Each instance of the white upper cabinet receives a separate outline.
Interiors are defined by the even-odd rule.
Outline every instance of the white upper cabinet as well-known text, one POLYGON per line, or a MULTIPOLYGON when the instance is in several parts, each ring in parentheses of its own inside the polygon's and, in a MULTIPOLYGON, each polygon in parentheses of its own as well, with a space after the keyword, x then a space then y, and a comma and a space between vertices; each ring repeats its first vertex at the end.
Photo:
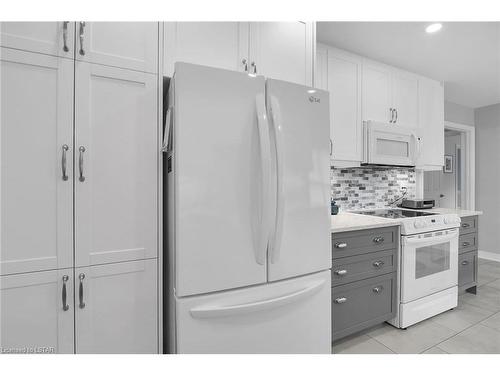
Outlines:
POLYGON ((75 22, 0 22, 0 46, 56 56, 73 58, 74 54, 74 38, 75 22))
POLYGON ((248 70, 249 65, 248 56, 249 22, 164 22, 164 75, 173 76, 175 62, 179 61, 238 71, 248 70))
POLYGON ((309 86, 313 85, 312 77, 313 57, 313 32, 314 24, 302 22, 253 22, 250 27, 250 72, 266 76, 268 78, 273 78, 309 86))
POLYGON ((146 73, 81 62, 76 62, 75 78, 75 206, 76 266, 80 266, 157 257, 157 166, 159 148, 157 133, 157 76, 146 73))
POLYGON ((410 73, 365 59, 363 63, 362 93, 363 101, 363 121, 375 121, 394 124, 416 128, 418 124, 418 77, 410 73))
POLYGON ((87 353, 102 354, 153 354, 158 353, 158 341, 157 266, 156 259, 109 264, 75 269, 75 311, 76 353, 81 354, 87 353))
POLYGON ((73 239, 72 232, 73 210, 72 164, 73 120, 73 62, 68 59, 0 47, 1 120, 0 135, 1 144, 0 165, 1 216, 0 221, 0 275, 69 267, 73 266, 73 239))
POLYGON ((330 93, 330 125, 331 151, 332 165, 341 167, 352 166, 358 166, 362 159, 362 141, 361 96, 361 85, 362 59, 354 55, 332 48, 327 48, 327 63, 326 88, 330 93))
POLYGON ((82 22, 76 22, 76 36, 75 55, 77 60, 152 73, 157 73, 158 47, 158 22, 82 22))
POLYGON ((444 162, 444 91, 442 83, 422 77, 419 77, 419 125, 418 132, 420 140, 420 148, 419 157, 417 161, 417 168, 421 168, 427 170, 441 170, 444 162))
POLYGON ((0 277, 0 347, 4 349, 33 349, 35 353, 43 354, 52 353, 74 353, 74 319, 73 296, 73 269, 66 269, 19 274, 0 277))
POLYGON ((202 65, 257 74, 272 78, 284 80, 305 85, 312 85, 312 77, 314 30, 314 24, 301 22, 257 22, 253 23, 243 22, 164 22, 164 75, 172 76, 175 62, 180 61, 202 65))

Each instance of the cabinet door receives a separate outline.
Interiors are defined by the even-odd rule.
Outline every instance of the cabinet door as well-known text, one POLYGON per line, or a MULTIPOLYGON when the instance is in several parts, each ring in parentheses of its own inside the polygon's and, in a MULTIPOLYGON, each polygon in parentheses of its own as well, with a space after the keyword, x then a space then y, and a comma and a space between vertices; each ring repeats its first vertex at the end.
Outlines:
POLYGON ((250 71, 270 78, 282 80, 309 86, 313 85, 312 77, 313 55, 313 32, 314 24, 301 22, 256 22, 251 24, 250 29, 250 71))
POLYGON ((153 73, 157 72, 158 48, 158 22, 77 22, 76 27, 76 58, 82 61, 153 73))
POLYGON ((418 77, 410 73, 397 70, 395 69, 392 82, 393 86, 392 92, 393 94, 393 107, 396 111, 394 121, 395 124, 413 128, 417 128, 418 122, 418 97, 419 99, 418 90, 418 77))
POLYGON ((14 353, 18 351, 32 353, 74 353, 74 324, 72 268, 63 270, 38 272, 5 276, 0 276, 0 346, 3 351, 10 350, 14 353))
POLYGON ((57 56, 73 58, 74 54, 74 32, 75 26, 74 22, 0 22, 0 46, 40 53, 57 56))
POLYGON ((248 40, 249 24, 245 22, 164 22, 164 75, 173 76, 175 62, 179 61, 237 71, 245 71, 248 67, 248 40))
POLYGON ((419 80, 418 92, 419 92, 419 134, 421 145, 417 166, 430 170, 441 170, 444 160, 444 93, 443 86, 440 82, 421 77, 419 80))
POLYGON ((157 298, 157 263, 155 259, 103 265, 75 269, 75 286, 76 294, 75 301, 76 353, 158 353, 157 298))
POLYGON ((392 95, 392 72, 391 68, 381 64, 365 60, 363 64, 362 91, 362 108, 364 121, 375 121, 387 123, 391 121, 392 95))
POLYGON ((0 164, 1 213, 0 226, 0 275, 70 267, 73 263, 73 241, 72 232, 73 210, 72 164, 73 120, 73 61, 67 59, 5 48, 0 48, 1 117, 0 138, 1 145, 0 164), (65 174, 69 178, 63 180, 63 160, 65 156, 65 174))
POLYGON ((330 94, 330 136, 332 140, 332 156, 334 166, 338 162, 345 166, 345 162, 353 162, 359 164, 362 160, 362 131, 361 108, 361 75, 362 63, 360 58, 332 49, 328 49, 328 74, 327 81, 330 94))
POLYGON ((157 80, 155 75, 134 71, 81 62, 76 63, 75 81, 75 206, 76 266, 81 266, 157 257, 157 179, 159 146, 157 136, 157 80))

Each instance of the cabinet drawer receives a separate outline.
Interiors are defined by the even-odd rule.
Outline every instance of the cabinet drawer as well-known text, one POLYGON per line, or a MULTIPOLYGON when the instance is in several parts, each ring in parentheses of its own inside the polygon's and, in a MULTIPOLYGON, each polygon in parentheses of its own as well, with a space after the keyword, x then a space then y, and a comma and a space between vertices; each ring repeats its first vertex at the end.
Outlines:
POLYGON ((459 236, 459 253, 462 253, 477 249, 477 234, 475 231, 474 233, 464 234, 459 236))
POLYGON ((384 250, 393 249, 397 247, 397 238, 398 232, 397 227, 389 227, 372 230, 346 232, 332 235, 332 250, 334 259, 363 254, 384 250))
POLYGON ((376 276, 389 273, 395 271, 396 260, 395 259, 396 253, 394 249, 380 252, 364 254, 362 255, 337 259, 332 262, 332 285, 335 286, 376 276))
POLYGON ((475 251, 459 254, 458 277, 458 287, 466 286, 470 284, 474 284, 477 280, 477 252, 475 251))
POLYGON ((461 219, 460 234, 464 234, 473 232, 477 231, 477 225, 478 217, 476 216, 472 216, 468 217, 462 217, 461 219))
POLYGON ((395 303, 396 273, 390 274, 332 288, 333 339, 336 340, 347 335, 392 318, 395 314, 395 303))

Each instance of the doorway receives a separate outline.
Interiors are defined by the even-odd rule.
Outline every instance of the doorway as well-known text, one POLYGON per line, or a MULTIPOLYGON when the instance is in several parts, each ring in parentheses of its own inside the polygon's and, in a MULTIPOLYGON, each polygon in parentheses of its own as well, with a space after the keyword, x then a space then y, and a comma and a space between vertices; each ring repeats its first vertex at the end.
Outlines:
POLYGON ((438 171, 424 171, 424 197, 427 199, 434 199, 436 207, 473 210, 475 205, 474 194, 474 168, 475 164, 474 157, 474 127, 450 122, 445 122, 445 157, 443 169, 438 171))

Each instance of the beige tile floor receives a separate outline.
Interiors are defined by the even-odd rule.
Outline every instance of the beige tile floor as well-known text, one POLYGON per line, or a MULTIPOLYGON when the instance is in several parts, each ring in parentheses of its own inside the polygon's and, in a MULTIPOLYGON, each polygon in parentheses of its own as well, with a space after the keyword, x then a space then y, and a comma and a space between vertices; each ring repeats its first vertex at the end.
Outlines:
POLYGON ((332 350, 334 354, 390 354, 394 353, 453 354, 480 354, 495 353, 500 354, 500 262, 491 261, 480 259, 478 274, 478 291, 477 295, 467 293, 459 296, 459 303, 458 307, 410 327, 406 330, 399 330, 388 324, 383 324, 366 331, 347 337, 335 343, 332 350))

